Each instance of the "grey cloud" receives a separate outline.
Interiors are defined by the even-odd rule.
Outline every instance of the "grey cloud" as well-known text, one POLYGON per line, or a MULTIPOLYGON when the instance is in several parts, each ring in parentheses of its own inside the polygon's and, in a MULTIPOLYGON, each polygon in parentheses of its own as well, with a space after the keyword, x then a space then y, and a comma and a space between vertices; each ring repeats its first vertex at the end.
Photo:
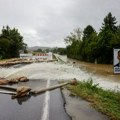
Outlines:
POLYGON ((64 42, 64 38, 74 29, 79 27, 83 29, 89 24, 93 26, 98 32, 103 22, 103 18, 110 12, 117 18, 118 24, 120 24, 120 18, 119 14, 120 8, 120 1, 118 0, 74 0, 76 1, 70 0, 0 0, 0 27, 1 29, 3 25, 8 25, 11 27, 17 27, 21 33, 24 37, 25 42, 30 46, 40 45, 41 46, 49 46, 53 47, 58 46, 65 46, 64 42))

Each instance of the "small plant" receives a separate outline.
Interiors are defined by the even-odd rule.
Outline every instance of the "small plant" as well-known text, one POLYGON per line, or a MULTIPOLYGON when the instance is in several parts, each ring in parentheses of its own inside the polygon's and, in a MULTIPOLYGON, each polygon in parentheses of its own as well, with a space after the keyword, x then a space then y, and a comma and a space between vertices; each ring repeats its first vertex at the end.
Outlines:
POLYGON ((88 88, 94 90, 94 89, 98 89, 99 84, 94 84, 92 78, 91 78, 87 81, 83 81, 83 84, 88 88))

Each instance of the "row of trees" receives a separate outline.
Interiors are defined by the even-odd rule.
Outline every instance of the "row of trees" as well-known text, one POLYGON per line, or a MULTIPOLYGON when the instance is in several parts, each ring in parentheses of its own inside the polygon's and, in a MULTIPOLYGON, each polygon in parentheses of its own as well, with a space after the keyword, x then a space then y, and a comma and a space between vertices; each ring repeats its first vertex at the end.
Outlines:
POLYGON ((117 26, 116 23, 116 18, 111 15, 113 14, 109 13, 104 19, 99 33, 96 32, 94 28, 90 25, 87 26, 83 31, 83 33, 79 28, 74 30, 74 31, 70 33, 70 35, 65 38, 65 42, 67 45, 67 56, 71 58, 78 59, 83 61, 92 62, 101 63, 105 63, 109 64, 113 62, 113 48, 120 48, 120 26, 117 26))
POLYGON ((7 27, 3 27, 2 31, 1 29, 0 40, 0 59, 9 58, 19 57, 19 51, 22 50, 26 51, 26 49, 27 45, 23 42, 23 38, 20 34, 16 28, 11 29, 9 26, 5 26, 7 27))

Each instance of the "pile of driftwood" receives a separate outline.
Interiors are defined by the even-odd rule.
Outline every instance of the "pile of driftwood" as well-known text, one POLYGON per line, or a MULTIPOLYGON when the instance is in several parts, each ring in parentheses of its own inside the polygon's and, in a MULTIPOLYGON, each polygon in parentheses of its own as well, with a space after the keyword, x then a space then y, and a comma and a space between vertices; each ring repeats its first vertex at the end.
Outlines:
POLYGON ((25 82, 30 80, 26 77, 24 76, 21 77, 13 78, 12 79, 0 78, 0 85, 5 85, 12 84, 20 82, 25 82))
POLYGON ((29 64, 34 62, 32 61, 24 60, 20 60, 18 61, 11 61, 1 62, 0 65, 1 67, 5 67, 18 64, 29 64))
POLYGON ((4 92, 2 93, 8 94, 12 94, 12 98, 14 99, 15 98, 23 97, 29 94, 34 94, 35 95, 48 91, 58 88, 68 85, 68 84, 73 85, 77 85, 78 83, 76 79, 74 79, 69 82, 62 83, 57 85, 51 86, 47 88, 33 90, 29 87, 25 86, 21 86, 17 88, 13 88, 4 86, 0 86, 1 89, 6 89, 11 91, 13 92, 4 92))

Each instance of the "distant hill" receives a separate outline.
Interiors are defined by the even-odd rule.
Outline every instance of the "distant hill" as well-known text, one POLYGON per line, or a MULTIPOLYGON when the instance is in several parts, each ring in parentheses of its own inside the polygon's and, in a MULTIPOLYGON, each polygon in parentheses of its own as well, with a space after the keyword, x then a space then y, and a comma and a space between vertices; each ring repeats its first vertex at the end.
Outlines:
POLYGON ((44 47, 38 46, 34 46, 32 47, 28 47, 29 52, 30 51, 34 51, 40 49, 44 50, 49 49, 53 49, 50 47, 44 47))

